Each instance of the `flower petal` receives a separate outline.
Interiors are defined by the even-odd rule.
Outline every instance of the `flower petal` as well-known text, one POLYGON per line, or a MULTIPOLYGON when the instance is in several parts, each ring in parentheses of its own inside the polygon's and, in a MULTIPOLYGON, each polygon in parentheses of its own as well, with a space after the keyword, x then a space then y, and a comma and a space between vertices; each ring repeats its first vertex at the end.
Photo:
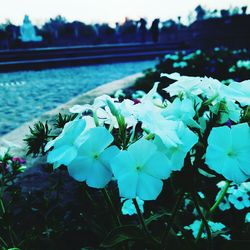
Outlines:
POLYGON ((134 159, 128 151, 122 151, 113 159, 110 162, 113 173, 116 179, 121 178, 122 176, 132 172, 135 173, 135 161, 134 159))
POLYGON ((154 200, 157 198, 161 191, 163 186, 163 182, 160 180, 153 177, 149 175, 144 173, 140 173, 138 177, 137 190, 137 195, 140 199, 145 200, 154 200))
POLYGON ((77 151, 75 147, 67 145, 63 145, 63 146, 54 149, 48 153, 47 161, 50 163, 59 162, 57 163, 63 164, 67 166, 76 156, 77 155, 77 151))
POLYGON ((112 178, 112 172, 107 168, 98 160, 94 160, 91 166, 90 166, 86 181, 87 185, 94 188, 104 188, 112 178))
POLYGON ((77 157, 69 164, 68 169, 69 175, 73 177, 75 180, 80 181, 85 181, 87 177, 90 170, 90 168, 93 163, 93 159, 89 157, 77 157))
POLYGON ((129 172, 118 179, 118 184, 120 196, 122 197, 131 199, 136 198, 137 195, 136 194, 138 178, 138 174, 135 172, 129 172))
POLYGON ((163 153, 157 152, 145 163, 145 164, 143 168, 143 172, 156 178, 161 179, 167 179, 170 175, 172 167, 172 165, 170 161, 163 153))

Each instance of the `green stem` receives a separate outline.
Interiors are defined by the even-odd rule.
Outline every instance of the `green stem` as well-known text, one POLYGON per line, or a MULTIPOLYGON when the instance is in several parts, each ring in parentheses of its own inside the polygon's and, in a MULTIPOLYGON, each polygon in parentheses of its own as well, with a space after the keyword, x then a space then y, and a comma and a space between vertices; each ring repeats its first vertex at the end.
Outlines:
POLYGON ((185 193, 182 189, 179 194, 176 202, 172 212, 172 215, 169 220, 167 224, 167 226, 162 238, 161 245, 164 246, 168 236, 169 232, 172 227, 174 220, 177 214, 178 210, 180 206, 185 193))
POLYGON ((224 197, 226 194, 231 182, 230 181, 226 181, 225 187, 224 185, 222 192, 221 190, 219 197, 213 206, 210 208, 209 213, 212 214, 216 209, 222 201, 224 198, 224 197))
POLYGON ((1 242, 6 246, 4 247, 8 247, 8 246, 5 240, 0 236, 0 242, 1 242))
MULTIPOLYGON (((226 181, 226 184, 223 189, 220 193, 220 194, 218 198, 214 204, 207 212, 205 216, 205 219, 208 220, 212 214, 216 209, 222 201, 224 198, 224 197, 226 194, 231 182, 230 181, 226 181)), ((202 220, 202 222, 199 229, 198 234, 195 241, 198 242, 202 234, 204 226, 204 222, 202 220)))
MULTIPOLYGON (((193 200, 195 207, 198 213, 201 218, 202 222, 204 225, 206 229, 208 240, 209 244, 208 249, 212 249, 212 236, 210 228, 208 222, 199 205, 197 198, 197 194, 195 193, 191 193, 191 196, 193 200)), ((199 231, 197 237, 198 237, 199 234, 202 234, 202 231, 199 231)), ((199 236, 200 238, 201 236, 201 235, 199 236)))
POLYGON ((0 197, 0 207, 3 214, 5 214, 5 209, 2 199, 0 197))
POLYGON ((138 217, 139 220, 145 234, 148 238, 158 246, 160 245, 160 242, 151 235, 146 225, 142 214, 139 207, 138 203, 136 199, 132 199, 134 206, 135 206, 138 217))
POLYGON ((141 225, 146 235, 147 234, 148 236, 149 232, 147 228, 143 217, 138 204, 136 199, 132 199, 134 205, 136 209, 137 214, 141 225))
POLYGON ((113 203, 108 192, 106 188, 105 188, 103 189, 102 190, 102 191, 106 201, 108 204, 112 212, 114 220, 116 221, 117 226, 122 226, 119 216, 117 213, 113 203))

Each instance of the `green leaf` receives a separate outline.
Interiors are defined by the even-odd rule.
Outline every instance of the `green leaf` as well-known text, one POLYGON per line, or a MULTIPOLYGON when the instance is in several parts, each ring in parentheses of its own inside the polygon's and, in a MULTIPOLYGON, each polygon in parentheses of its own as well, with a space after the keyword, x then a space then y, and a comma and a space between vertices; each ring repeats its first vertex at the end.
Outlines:
POLYGON ((161 211, 163 212, 156 213, 152 215, 148 218, 145 220, 145 224, 148 225, 152 222, 155 221, 159 220, 160 219, 164 216, 172 216, 170 215, 172 214, 165 211, 161 211))
POLYGON ((209 172, 202 170, 204 169, 198 168, 199 173, 203 175, 204 176, 208 177, 209 178, 215 178, 216 176, 210 173, 207 173, 209 172))
POLYGON ((112 230, 103 241, 101 244, 101 247, 106 248, 111 248, 123 243, 127 241, 131 241, 140 240, 144 238, 145 237, 144 234, 140 228, 134 225, 126 225, 124 226, 118 227, 112 230))

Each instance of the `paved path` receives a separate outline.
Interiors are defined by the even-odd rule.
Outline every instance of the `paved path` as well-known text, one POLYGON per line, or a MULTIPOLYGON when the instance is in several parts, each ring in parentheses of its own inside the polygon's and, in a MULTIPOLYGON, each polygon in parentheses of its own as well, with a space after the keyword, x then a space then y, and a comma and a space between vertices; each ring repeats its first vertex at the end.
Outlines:
POLYGON ((115 81, 105 84, 85 93, 78 96, 74 98, 68 102, 50 111, 45 113, 40 117, 32 121, 25 123, 20 127, 5 135, 0 138, 0 146, 4 146, 11 147, 12 152, 20 156, 24 156, 26 152, 24 141, 25 135, 29 134, 29 127, 32 127, 35 122, 40 121, 46 121, 46 120, 50 121, 53 117, 59 113, 63 113, 68 112, 69 108, 76 104, 83 104, 92 103, 95 98, 101 95, 105 94, 112 95, 115 91, 133 86, 137 78, 143 76, 143 73, 137 73, 115 81))

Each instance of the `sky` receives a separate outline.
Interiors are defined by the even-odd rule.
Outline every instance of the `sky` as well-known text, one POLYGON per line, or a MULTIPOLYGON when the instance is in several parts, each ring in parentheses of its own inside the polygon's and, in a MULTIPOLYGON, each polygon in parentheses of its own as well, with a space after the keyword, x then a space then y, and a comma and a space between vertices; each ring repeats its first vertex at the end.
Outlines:
POLYGON ((207 9, 228 9, 230 6, 235 7, 248 6, 248 14, 250 11, 250 0, 0 0, 0 23, 4 23, 8 20, 17 25, 21 24, 25 14, 28 14, 32 22, 37 25, 41 25, 50 18, 58 15, 62 15, 69 21, 79 20, 88 23, 99 23, 104 22, 113 24, 117 21, 122 23, 126 17, 137 20, 141 17, 145 17, 149 22, 158 16, 162 22, 171 18, 176 20, 178 16, 182 16, 185 21, 188 14, 194 10, 196 6, 201 5, 207 9))

